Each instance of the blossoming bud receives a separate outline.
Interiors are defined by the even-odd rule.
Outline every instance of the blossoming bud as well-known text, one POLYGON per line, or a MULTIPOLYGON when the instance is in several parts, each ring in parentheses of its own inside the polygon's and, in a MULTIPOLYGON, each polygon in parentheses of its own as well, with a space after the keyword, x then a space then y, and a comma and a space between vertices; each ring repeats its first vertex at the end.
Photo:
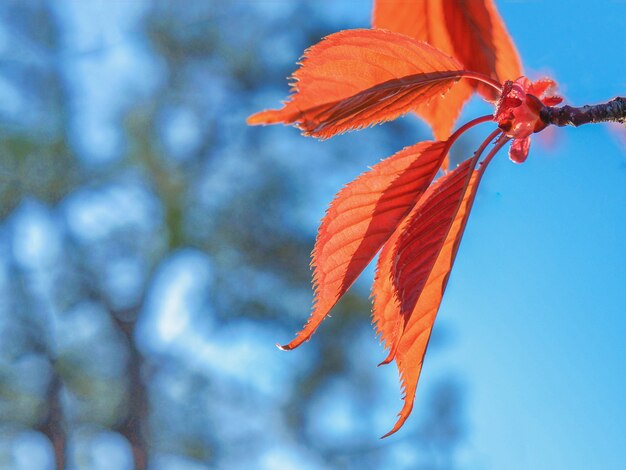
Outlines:
POLYGON ((543 130, 547 124, 543 122, 540 116, 542 108, 560 103, 563 98, 556 96, 546 96, 555 86, 555 82, 549 79, 543 79, 533 82, 523 76, 514 81, 506 81, 503 86, 502 92, 494 114, 494 119, 506 136, 514 139, 509 153, 510 159, 517 163, 522 163, 526 159, 530 143, 529 138, 531 134, 543 130))

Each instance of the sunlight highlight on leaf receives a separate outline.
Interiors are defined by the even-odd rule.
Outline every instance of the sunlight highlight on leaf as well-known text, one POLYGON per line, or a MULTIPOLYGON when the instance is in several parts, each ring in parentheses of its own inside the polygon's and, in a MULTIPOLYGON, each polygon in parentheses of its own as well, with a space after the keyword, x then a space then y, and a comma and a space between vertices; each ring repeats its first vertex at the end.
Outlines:
POLYGON ((423 142, 406 148, 381 162, 342 189, 333 200, 321 224, 312 257, 312 265, 314 269, 315 303, 310 319, 294 340, 282 348, 293 349, 308 339, 338 300, 348 289, 426 190, 435 176, 444 156, 445 142, 423 142))
MULTIPOLYGON (((375 0, 372 21, 373 26, 401 33, 427 43, 459 60, 465 69, 482 73, 500 82, 509 79, 517 79, 522 73, 521 63, 515 47, 492 0, 433 0, 412 2, 403 0, 375 0)), ((494 90, 482 84, 464 81, 458 81, 446 95, 419 106, 416 112, 431 125, 436 139, 442 140, 447 138, 463 107, 475 89, 479 90, 490 100, 495 100, 494 90)))
POLYGON ((372 125, 394 119, 443 94, 464 74, 459 62, 427 44, 394 32, 362 29, 342 31, 331 35, 306 51, 301 67, 293 75, 292 95, 282 109, 262 111, 250 117, 247 122, 253 125, 283 123, 296 125, 307 135, 323 138, 327 138, 339 133, 372 125))
POLYGON ((461 194, 462 198, 456 212, 455 216, 428 276, 411 311, 398 316, 406 323, 402 330, 402 336, 396 340, 398 342, 395 358, 401 378, 404 395, 404 406, 394 427, 385 437, 397 431, 407 419, 412 409, 416 390, 426 350, 434 323, 454 261, 476 192, 480 178, 479 173, 469 167, 461 170, 463 176, 467 179, 469 169, 471 177, 469 183, 461 194))

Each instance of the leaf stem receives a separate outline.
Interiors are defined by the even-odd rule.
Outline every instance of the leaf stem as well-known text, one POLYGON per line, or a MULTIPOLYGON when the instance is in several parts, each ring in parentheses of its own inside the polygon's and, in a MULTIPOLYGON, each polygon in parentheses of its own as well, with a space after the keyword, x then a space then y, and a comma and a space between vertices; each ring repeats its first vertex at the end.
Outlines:
POLYGON ((573 126, 577 127, 584 124, 606 122, 617 122, 626 124, 626 98, 622 97, 617 97, 612 100, 605 103, 594 105, 587 105, 580 107, 574 107, 567 105, 559 107, 544 107, 539 114, 543 122, 549 125, 564 126, 573 126))
POLYGON ((493 115, 485 115, 474 119, 466 123, 459 128, 447 139, 446 144, 442 152, 445 156, 449 152, 452 146, 458 139, 462 134, 471 128, 484 122, 493 121, 493 115))
POLYGON ((477 72, 469 71, 463 71, 462 77, 476 80, 484 83, 492 87, 500 93, 502 92, 502 85, 497 81, 493 79, 486 75, 477 72))
POLYGON ((488 154, 482 162, 480 162, 480 166, 478 170, 480 174, 479 176, 482 177, 487 167, 493 158, 497 153, 511 138, 503 135, 499 129, 491 134, 486 142, 490 142, 496 135, 501 134, 500 139, 496 141, 495 145, 488 154))
MULTIPOLYGON (((474 153, 473 158, 477 161, 483 153, 486 148, 492 140, 503 133, 500 129, 497 129, 492 132, 489 135, 481 144, 478 149, 474 153)), ((481 163, 481 167, 482 166, 489 156, 481 163)))

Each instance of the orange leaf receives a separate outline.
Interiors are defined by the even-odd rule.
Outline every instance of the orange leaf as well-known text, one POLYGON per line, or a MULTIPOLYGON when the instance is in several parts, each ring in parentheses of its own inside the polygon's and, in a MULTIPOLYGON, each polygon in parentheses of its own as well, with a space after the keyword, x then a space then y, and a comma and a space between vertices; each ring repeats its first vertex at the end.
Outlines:
MULTIPOLYGON (((374 27, 397 32, 427 43, 447 54, 453 56, 455 51, 449 34, 446 28, 442 0, 435 0, 411 2, 404 0, 376 0, 374 4, 372 23, 374 27)), ((432 126, 434 135, 437 140, 444 140, 449 136, 465 102, 469 99, 474 89, 474 84, 464 81, 458 81, 446 95, 439 99, 418 106, 415 112, 432 126)))
POLYGON ((387 364, 394 359, 399 341, 407 319, 414 306, 414 301, 408 304, 400 302, 402 298, 397 278, 398 262, 407 262, 407 257, 398 260, 398 247, 401 240, 407 245, 406 234, 411 228, 423 231, 416 240, 422 247, 431 247, 431 252, 424 254, 420 262, 427 267, 422 269, 422 275, 417 284, 402 287, 409 290, 414 298, 418 298, 429 274, 429 270, 435 263, 437 254, 443 243, 442 233, 433 232, 433 227, 441 232, 449 230, 457 207, 449 204, 446 211, 439 212, 437 216, 431 219, 427 216, 440 207, 441 202, 454 202, 454 196, 463 191, 467 176, 475 159, 471 159, 466 161, 457 169, 439 179, 431 185, 418 203, 395 231, 383 248, 379 256, 376 273, 372 289, 374 299, 373 320, 377 332, 389 350, 389 355, 378 365, 387 364), (456 191, 450 195, 450 190, 456 191), (421 225, 416 222, 422 221, 421 225))
POLYGON ((339 133, 372 125, 397 118, 436 96, 444 94, 464 73, 457 61, 431 46, 400 34, 388 31, 357 29, 332 34, 306 51, 300 67, 293 75, 292 95, 282 109, 262 111, 248 118, 248 123, 253 125, 282 123, 295 125, 307 135, 324 138, 328 138, 339 133))
POLYGON ((372 24, 374 28, 381 28, 400 33, 428 43, 448 54, 453 54, 453 47, 447 31, 444 18, 442 0, 417 1, 397 0, 375 0, 373 7, 372 24))
POLYGON ((475 159, 469 159, 454 171, 439 180, 413 211, 403 231, 397 233, 395 264, 384 268, 395 270, 395 273, 389 272, 388 278, 396 279, 391 283, 392 293, 395 297, 396 316, 401 322, 395 326, 395 356, 403 386, 405 404, 393 429, 383 437, 385 437, 397 431, 407 419, 412 409, 417 385, 424 357, 434 322, 467 220, 479 181, 479 173, 472 170, 475 159), (399 282, 415 282, 415 285, 397 284, 399 282), (399 288, 393 292, 394 285, 399 288))
MULTIPOLYGON (((514 80, 523 74, 520 58, 515 46, 492 0, 443 0, 444 11, 447 27, 454 49, 454 55, 467 69, 485 74, 502 83, 506 80, 514 80)), ((494 90, 479 83, 478 90, 488 99, 493 101, 497 98, 494 90)))
POLYGON ((321 223, 312 257, 314 271, 315 299, 314 309, 306 325, 284 349, 293 349, 308 339, 338 300, 348 289, 426 190, 437 172, 444 157, 445 142, 423 142, 406 148, 381 162, 342 189, 334 199, 321 223))
MULTIPOLYGON (((445 53, 458 59, 466 69, 484 74, 500 82, 518 77, 522 74, 520 60, 514 44, 509 36, 496 8, 491 0, 435 0, 421 1, 393 0, 375 0, 372 23, 374 27, 394 31, 428 43, 445 53)), ((435 137, 440 140, 447 138, 464 104, 469 98, 473 90, 477 88, 489 99, 495 99, 495 91, 485 85, 462 81, 456 83, 444 97, 419 106, 416 112, 432 126, 435 137)))
POLYGON ((405 229, 399 236, 394 252, 394 281, 401 303, 401 311, 405 313, 412 312, 440 251, 463 198, 476 159, 472 158, 465 161, 456 169, 441 179, 430 188, 427 195, 411 215, 405 229))
POLYGON ((372 322, 376 330, 376 334, 380 336, 385 348, 389 350, 388 355, 379 365, 388 364, 395 358, 398 342, 404 322, 402 318, 399 299, 393 280, 393 259, 394 249, 399 236, 404 230, 409 219, 409 214, 402 222, 382 248, 378 258, 375 277, 372 286, 373 307, 372 312, 372 322))

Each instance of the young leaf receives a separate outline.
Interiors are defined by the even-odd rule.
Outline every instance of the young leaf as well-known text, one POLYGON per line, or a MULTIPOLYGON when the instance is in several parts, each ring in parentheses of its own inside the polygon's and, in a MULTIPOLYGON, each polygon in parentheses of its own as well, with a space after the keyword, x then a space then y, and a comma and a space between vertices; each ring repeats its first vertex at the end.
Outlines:
POLYGON ((339 133, 372 125, 394 119, 414 109, 419 105, 447 92, 454 82, 464 75, 462 68, 457 61, 431 46, 400 34, 388 31, 357 29, 332 34, 306 51, 300 67, 293 75, 292 95, 280 110, 266 110, 251 116, 247 122, 252 125, 281 123, 297 125, 306 135, 327 138, 339 133))
MULTIPOLYGON (((500 82, 516 79, 523 73, 520 58, 515 46, 492 0, 443 0, 444 12, 446 23, 454 49, 453 55, 469 70, 475 71, 490 76, 500 82)), ((479 92, 492 101, 497 98, 493 89, 477 84, 479 92)))
MULTIPOLYGON (((463 64, 465 69, 481 73, 501 82, 507 79, 514 79, 521 75, 521 64, 516 50, 492 1, 488 0, 433 0, 413 2, 402 0, 375 0, 372 23, 374 27, 395 31, 428 43, 445 53, 455 57, 463 64)), ((432 126, 435 136, 439 141, 447 138, 463 106, 477 87, 490 100, 496 99, 493 90, 480 84, 464 81, 460 81, 442 98, 418 107, 416 112, 432 126)))
POLYGON ((381 265, 381 275, 393 281, 378 287, 392 290, 381 297, 395 299, 391 306, 383 305, 378 306, 385 319, 394 317, 391 311, 394 307, 401 322, 392 326, 396 344, 392 345, 403 386, 405 404, 394 427, 385 437, 397 431, 407 419, 412 409, 417 385, 425 353, 433 326, 478 186, 485 169, 493 157, 510 139, 497 130, 491 133, 476 152, 473 158, 467 160, 451 173, 441 178, 432 185, 404 222, 401 231, 394 234, 396 241, 391 258, 394 262, 381 265), (436 240, 439 229, 433 228, 440 224, 448 227, 443 243, 439 247, 434 264, 429 268, 430 263, 427 259, 429 250, 415 244, 411 245, 410 233, 414 230, 422 230, 436 240), (472 170, 483 151, 500 133, 500 137, 477 171, 472 170), (411 286, 402 283, 415 281, 419 288, 411 293, 411 286), (422 284, 423 274, 427 274, 426 281, 422 284), (442 211, 433 210, 437 205, 442 211))
MULTIPOLYGON (((471 165, 457 167, 458 177, 442 181, 441 185, 462 186, 469 181, 461 192, 453 191, 456 195, 453 202, 457 209, 444 241, 439 250, 436 260, 420 290, 412 310, 398 316, 405 323, 399 327, 401 336, 396 337, 397 344, 395 358, 401 378, 405 403, 393 428, 385 437, 396 432, 404 423, 412 411, 416 389, 429 339, 451 270, 478 186, 480 173, 472 169, 471 165)), ((424 200, 424 205, 429 203, 424 200)))
POLYGON ((338 300, 348 289, 426 190, 433 179, 444 157, 445 142, 423 142, 406 148, 381 162, 342 189, 334 199, 321 223, 312 257, 312 265, 314 269, 315 298, 314 309, 306 325, 284 349, 293 349, 308 339, 338 300))
MULTIPOLYGON (((372 314, 372 320, 376 333, 388 351, 388 355, 379 365, 389 364, 395 357, 400 336, 404 322, 401 312, 399 300, 393 277, 393 256, 396 243, 401 233, 405 230, 409 217, 406 217, 398 227, 383 247, 379 255, 372 290, 373 305, 372 314)), ((414 212, 415 207, 409 215, 414 212)))
POLYGON ((471 169, 477 160, 473 158, 466 161, 455 170, 441 178, 431 185, 419 202, 412 210, 385 245, 379 256, 376 274, 372 289, 374 299, 373 320, 377 330, 389 351, 388 357, 380 364, 386 364, 393 360, 406 322, 422 292, 431 270, 435 263, 462 199, 471 169), (419 231, 414 245, 409 238, 415 231, 419 231), (411 274, 407 280, 407 271, 411 274))
POLYGON ((476 159, 472 158, 465 161, 457 168, 429 188, 427 195, 411 215, 404 230, 400 235, 395 246, 394 257, 394 281, 401 304, 401 311, 405 313, 412 312, 439 254, 462 201, 476 159))
MULTIPOLYGON (((411 2, 399 0, 375 0, 372 21, 373 27, 397 32, 427 43, 447 54, 453 56, 454 48, 446 26, 443 9, 443 4, 441 0, 411 2)), ((418 106, 415 112, 431 125, 436 140, 445 140, 450 134, 453 126, 459 116, 464 103, 469 99, 475 87, 471 82, 459 81, 442 97, 418 106)))
POLYGON ((473 170, 471 179, 465 194, 463 200, 434 267, 404 330, 397 349, 396 361, 401 378, 404 395, 404 405, 394 426, 384 437, 394 433, 402 426, 410 414, 414 403, 415 394, 426 350, 432 329, 460 242, 479 182, 479 173, 473 170))

